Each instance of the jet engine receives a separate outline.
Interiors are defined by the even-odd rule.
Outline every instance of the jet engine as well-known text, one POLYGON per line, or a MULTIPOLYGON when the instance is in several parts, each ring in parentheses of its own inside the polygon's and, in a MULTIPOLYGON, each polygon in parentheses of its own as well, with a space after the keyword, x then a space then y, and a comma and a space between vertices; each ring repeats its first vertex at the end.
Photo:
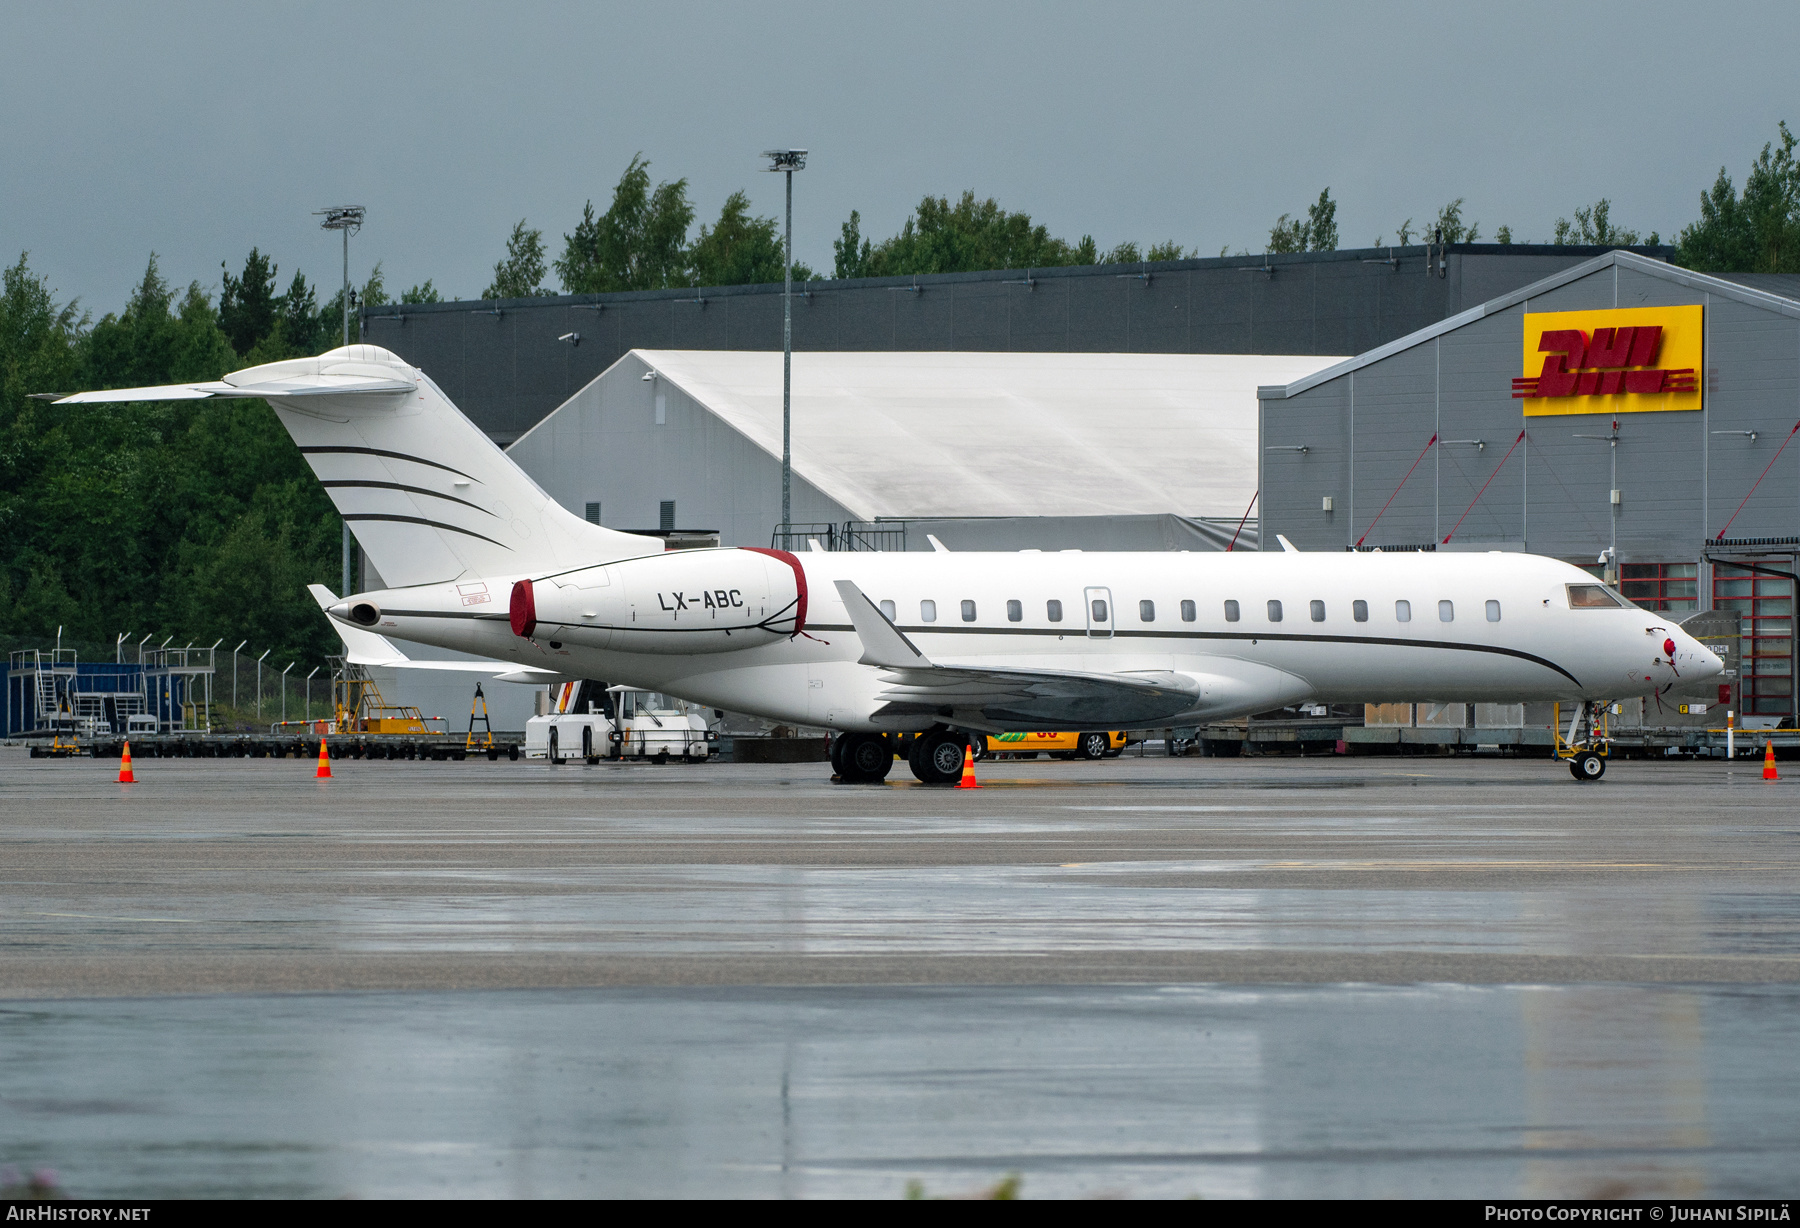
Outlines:
POLYGON ((790 638, 804 630, 807 604, 806 576, 798 559, 790 552, 755 548, 672 551, 514 583, 509 615, 514 634, 536 640, 558 640, 585 647, 640 653, 705 653, 735 651, 790 638))

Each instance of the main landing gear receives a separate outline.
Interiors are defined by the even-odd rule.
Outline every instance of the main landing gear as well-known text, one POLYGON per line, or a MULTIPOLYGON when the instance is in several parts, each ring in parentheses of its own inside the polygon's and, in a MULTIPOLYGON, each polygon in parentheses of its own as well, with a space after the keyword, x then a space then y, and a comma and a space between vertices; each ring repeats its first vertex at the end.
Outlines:
POLYGON ((1574 780, 1584 783, 1599 780, 1604 776, 1610 748, 1607 704, 1595 701, 1584 701, 1574 712, 1566 730, 1561 725, 1559 704, 1554 710, 1556 726, 1556 756, 1568 762, 1574 780))
POLYGON ((830 751, 831 762, 838 779, 845 783, 880 783, 888 776, 894 762, 894 749, 887 735, 876 733, 853 732, 840 735, 833 739, 830 751))
POLYGON ((916 778, 924 784, 943 785, 954 784, 960 780, 966 751, 970 743, 964 733, 939 726, 919 735, 913 739, 909 765, 916 778))
MULTIPOLYGON (((830 757, 836 780, 842 783, 880 783, 887 777, 893 765, 896 748, 893 736, 875 733, 851 732, 838 735, 831 743, 830 757)), ((933 785, 953 785, 961 779, 965 753, 970 745, 967 734, 940 726, 912 738, 907 749, 909 768, 920 782, 933 785)))

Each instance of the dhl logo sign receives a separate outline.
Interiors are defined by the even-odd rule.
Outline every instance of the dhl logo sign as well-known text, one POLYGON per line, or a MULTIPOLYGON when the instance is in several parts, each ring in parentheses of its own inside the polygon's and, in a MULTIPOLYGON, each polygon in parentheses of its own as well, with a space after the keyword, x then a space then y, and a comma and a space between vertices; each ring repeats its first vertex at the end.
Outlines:
POLYGON ((1525 314, 1524 318, 1522 376, 1513 380, 1512 397, 1523 400, 1525 416, 1698 410, 1702 407, 1698 376, 1703 354, 1703 306, 1690 306, 1525 314))

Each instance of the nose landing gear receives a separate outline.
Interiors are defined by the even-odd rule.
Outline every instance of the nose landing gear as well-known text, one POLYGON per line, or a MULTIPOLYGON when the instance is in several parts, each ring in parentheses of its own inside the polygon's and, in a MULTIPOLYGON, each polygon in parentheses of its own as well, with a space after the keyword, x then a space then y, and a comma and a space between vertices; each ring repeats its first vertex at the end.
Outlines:
POLYGON ((1585 701, 1577 707, 1565 732, 1560 722, 1560 704, 1555 708, 1556 734, 1555 756, 1568 762, 1571 773, 1577 782, 1599 781, 1604 775, 1610 749, 1608 715, 1608 704, 1596 701, 1585 701))

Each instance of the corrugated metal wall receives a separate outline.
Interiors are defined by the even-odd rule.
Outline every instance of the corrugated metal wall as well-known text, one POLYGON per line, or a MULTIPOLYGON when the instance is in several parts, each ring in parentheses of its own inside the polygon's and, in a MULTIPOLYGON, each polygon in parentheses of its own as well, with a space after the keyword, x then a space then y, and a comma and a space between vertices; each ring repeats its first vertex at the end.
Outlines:
MULTIPOLYGON (((1470 245, 1448 249, 1443 277, 1428 273, 1424 247, 1390 249, 1109 266, 810 283, 794 305, 794 347, 801 350, 1132 352, 1307 354, 1361 353, 1594 255, 1600 249, 1470 245)), ((547 298, 543 299, 380 307, 364 314, 362 336, 423 368, 477 424, 503 445, 515 439, 632 348, 778 349, 783 305, 779 285, 547 298), (579 345, 557 340, 578 333, 579 345)))

